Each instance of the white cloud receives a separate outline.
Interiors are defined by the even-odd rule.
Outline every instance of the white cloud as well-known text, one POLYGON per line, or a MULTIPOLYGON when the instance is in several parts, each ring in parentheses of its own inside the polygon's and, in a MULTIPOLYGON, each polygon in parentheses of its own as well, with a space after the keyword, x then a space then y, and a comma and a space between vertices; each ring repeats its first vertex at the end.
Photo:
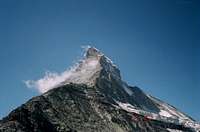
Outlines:
MULTIPOLYGON (((98 70, 97 65, 98 67, 98 59, 96 58, 88 58, 86 59, 84 58, 78 61, 78 62, 68 70, 66 70, 63 72, 62 73, 50 72, 49 71, 45 73, 44 77, 38 80, 30 80, 24 81, 25 85, 29 88, 33 88, 38 90, 41 93, 47 92, 49 90, 59 86, 70 82, 77 83, 86 83, 94 73, 98 70)), ((89 46, 82 47, 84 50, 86 53, 87 49, 91 46, 89 46)))
POLYGON ((24 82, 28 88, 33 88, 37 89, 40 93, 43 93, 53 88, 54 88, 69 78, 76 67, 76 64, 75 66, 59 74, 60 73, 52 72, 45 72, 45 76, 42 78, 38 80, 34 81, 35 80, 30 80, 24 81, 24 82))

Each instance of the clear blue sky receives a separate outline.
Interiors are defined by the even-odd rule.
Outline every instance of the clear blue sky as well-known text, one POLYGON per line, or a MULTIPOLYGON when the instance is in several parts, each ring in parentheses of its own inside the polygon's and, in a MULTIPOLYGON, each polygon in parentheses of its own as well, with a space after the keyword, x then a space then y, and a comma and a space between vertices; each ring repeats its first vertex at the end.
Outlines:
POLYGON ((198 1, 188 0, 112 0, 30 0, 1 0, 0 3, 0 95, 0 119, 12 110, 34 96, 40 94, 36 91, 28 88, 23 84, 23 80, 37 79, 43 76, 46 70, 61 72, 71 65, 81 54, 81 45, 91 44, 97 47, 113 60, 121 70, 123 78, 131 85, 136 85, 142 88, 146 92, 151 94, 175 106, 190 115, 194 118, 200 120, 200 46, 199 35, 200 27, 199 5, 198 1))

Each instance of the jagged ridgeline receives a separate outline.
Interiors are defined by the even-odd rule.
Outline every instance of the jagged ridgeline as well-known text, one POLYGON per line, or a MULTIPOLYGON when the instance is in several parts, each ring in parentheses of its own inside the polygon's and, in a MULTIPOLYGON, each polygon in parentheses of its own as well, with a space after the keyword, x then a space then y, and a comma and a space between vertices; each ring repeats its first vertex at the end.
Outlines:
POLYGON ((200 125, 194 120, 192 118, 181 112, 174 107, 150 95, 148 95, 139 88, 135 86, 130 86, 121 78, 120 71, 112 61, 97 49, 93 47, 89 47, 86 52, 84 58, 65 80, 61 82, 57 85, 39 96, 33 98, 13 111, 7 116, 0 121, 0 132, 136 132, 196 132, 200 131, 200 125))

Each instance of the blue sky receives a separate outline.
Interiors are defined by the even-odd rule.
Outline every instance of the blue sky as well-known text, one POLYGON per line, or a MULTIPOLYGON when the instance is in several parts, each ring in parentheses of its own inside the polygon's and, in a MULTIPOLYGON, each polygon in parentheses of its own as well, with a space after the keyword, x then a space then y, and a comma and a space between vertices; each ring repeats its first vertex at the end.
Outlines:
POLYGON ((0 118, 6 115, 12 110, 34 96, 39 95, 36 90, 27 88, 22 81, 31 79, 36 80, 44 76, 44 72, 48 70, 51 71, 62 72, 81 56, 82 49, 79 47, 89 44, 98 48, 113 60, 117 64, 121 71, 122 77, 131 85, 137 85, 145 91, 175 106, 195 119, 200 120, 200 49, 199 33, 200 29, 199 2, 194 0, 155 0, 151 1, 147 0, 71 0, 0 0, 0 7, 0 83, 0 118))

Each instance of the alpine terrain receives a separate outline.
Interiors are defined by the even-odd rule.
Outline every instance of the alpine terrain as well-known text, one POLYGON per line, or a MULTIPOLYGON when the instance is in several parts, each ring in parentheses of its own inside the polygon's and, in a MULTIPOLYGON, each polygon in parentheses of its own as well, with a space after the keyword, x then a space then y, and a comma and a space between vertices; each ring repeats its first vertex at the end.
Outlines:
POLYGON ((11 113, 0 121, 0 132, 200 132, 200 124, 190 117, 176 109, 176 108, 144 92, 139 88, 135 86, 130 86, 121 78, 119 69, 114 65, 110 59, 97 49, 93 47, 89 47, 86 52, 83 58, 75 69, 71 72, 70 76, 50 90, 46 91, 41 96, 34 97, 27 102, 11 112, 11 113))

